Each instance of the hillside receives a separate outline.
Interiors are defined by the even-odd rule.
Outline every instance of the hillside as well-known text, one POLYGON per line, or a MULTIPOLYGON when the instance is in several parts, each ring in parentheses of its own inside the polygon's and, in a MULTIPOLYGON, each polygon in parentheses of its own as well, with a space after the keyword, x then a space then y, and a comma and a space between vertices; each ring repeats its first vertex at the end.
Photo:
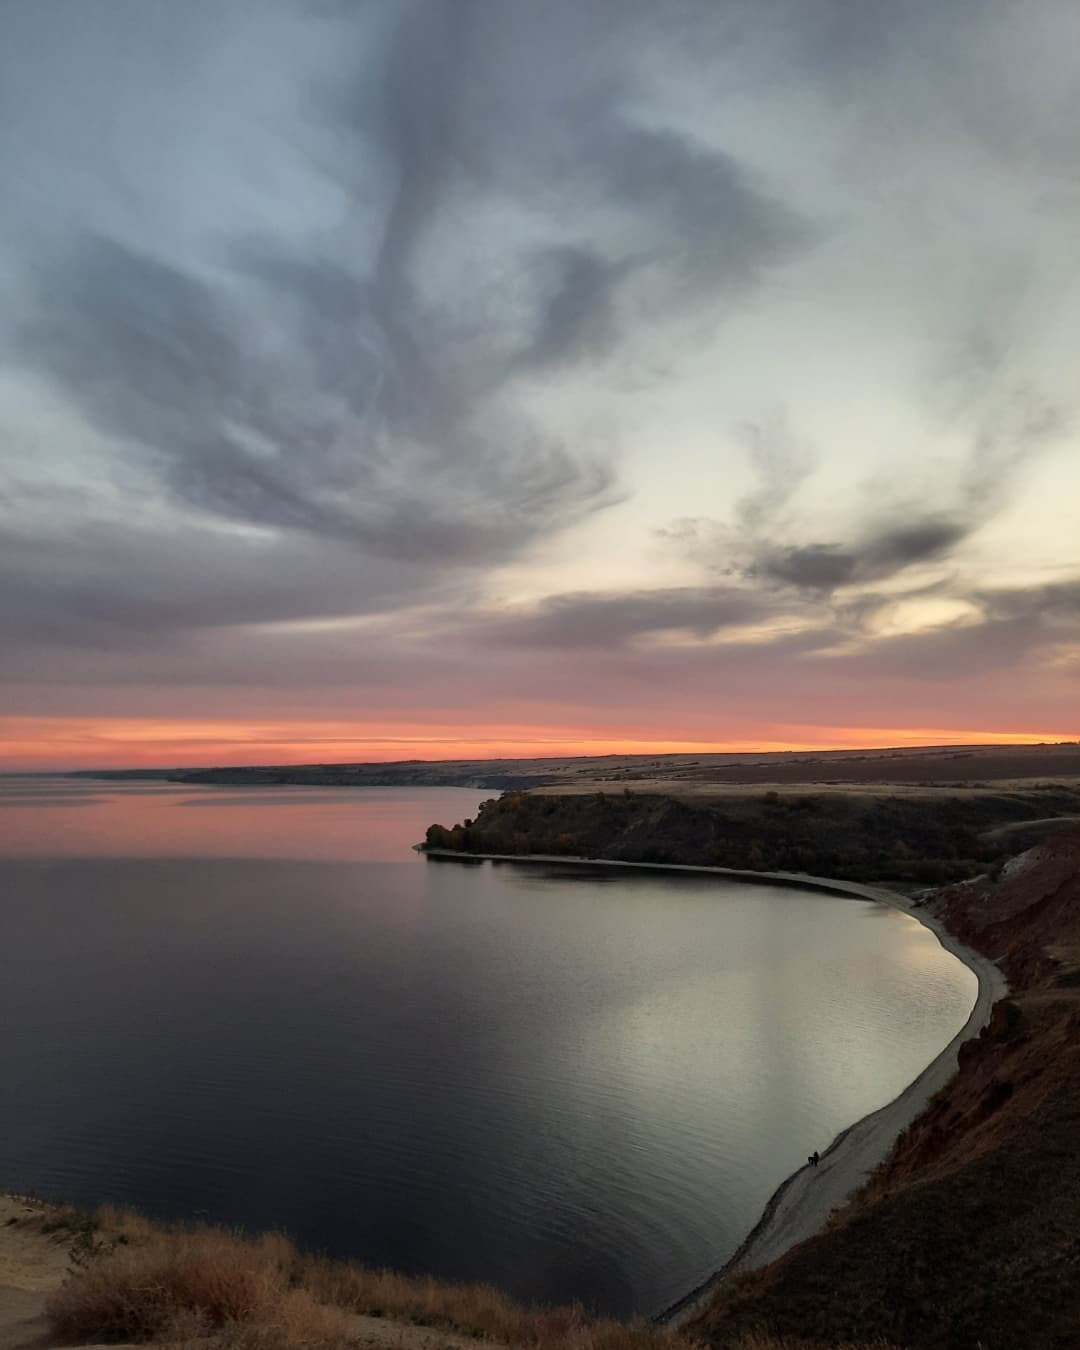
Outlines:
POLYGON ((1077 830, 1047 841, 1004 869, 999 880, 945 888, 933 901, 934 910, 967 942, 1000 962, 1013 987, 981 1036, 963 1049, 958 1074, 905 1133, 861 1194, 835 1218, 831 1228, 766 1268, 722 1284, 710 1307, 687 1328, 718 1348, 732 1345, 740 1332, 765 1323, 778 1334, 838 1340, 856 1334, 929 1350, 977 1346, 1063 1350, 1080 1342, 1080 834, 1077 830))
POLYGON ((691 753, 440 760, 414 760, 380 763, 345 763, 227 766, 186 769, 82 771, 79 776, 168 778, 189 783, 246 785, 275 784, 346 786, 462 786, 501 790, 547 786, 576 791, 631 784, 643 790, 693 789, 702 785, 812 783, 965 783, 1019 779, 1080 778, 1080 743, 1067 742, 1058 744, 904 747, 818 751, 695 752, 691 753))
POLYGON ((460 853, 551 854, 639 862, 711 865, 758 871, 793 871, 857 881, 889 881, 902 885, 932 885, 966 878, 995 867, 1066 818, 1080 817, 1080 784, 1014 781, 988 786, 816 785, 812 788, 695 787, 664 794, 627 789, 570 794, 558 789, 508 793, 483 803, 475 820, 446 827, 440 822, 427 831, 426 848, 460 853))

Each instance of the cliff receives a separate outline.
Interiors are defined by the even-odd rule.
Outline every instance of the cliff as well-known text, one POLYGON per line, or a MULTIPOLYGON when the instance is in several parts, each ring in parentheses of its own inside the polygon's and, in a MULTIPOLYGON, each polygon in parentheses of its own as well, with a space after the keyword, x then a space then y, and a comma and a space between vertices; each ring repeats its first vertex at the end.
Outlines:
POLYGON ((1044 842, 1006 867, 998 880, 945 888, 932 901, 934 908, 967 943, 998 960, 1010 979, 1013 994, 997 1004, 989 1026, 962 1050, 958 1074, 902 1136, 877 1173, 822 1234, 798 1246, 768 1268, 731 1279, 689 1329, 716 1347, 730 1346, 740 1333, 766 1323, 775 1334, 832 1341, 856 1335, 922 1348, 1025 1347, 1029 1350, 1064 1350, 1080 1340, 1080 830, 1044 842))
POLYGON ((511 792, 483 803, 475 820, 452 826, 434 825, 427 832, 426 847, 463 853, 550 854, 640 862, 710 865, 749 870, 802 872, 864 882, 873 880, 924 886, 963 879, 1000 867, 1023 845, 1025 832, 1036 835, 1058 816, 1079 810, 1080 794, 1072 785, 1050 784, 966 787, 835 786, 822 784, 811 788, 730 788, 688 795, 635 792, 628 789, 571 794, 559 791, 511 792))

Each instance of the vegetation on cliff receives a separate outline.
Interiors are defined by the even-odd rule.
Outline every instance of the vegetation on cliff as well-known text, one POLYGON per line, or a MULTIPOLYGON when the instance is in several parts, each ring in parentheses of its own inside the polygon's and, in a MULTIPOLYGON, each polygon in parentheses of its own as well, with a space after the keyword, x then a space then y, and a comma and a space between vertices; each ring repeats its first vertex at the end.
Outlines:
POLYGON ((565 794, 513 791, 483 802, 476 818, 448 827, 436 823, 428 829, 424 846, 431 850, 509 855, 548 854, 637 862, 712 865, 748 870, 801 872, 849 880, 889 880, 930 886, 966 878, 1001 864, 1019 847, 1013 828, 1080 809, 1080 792, 1068 785, 1048 784, 1004 790, 934 789, 931 794, 908 791, 758 790, 685 798, 630 791, 565 794))
MULTIPOLYGON (((212 1227, 163 1225, 111 1206, 90 1214, 25 1198, 0 1196, 0 1221, 7 1252, 22 1250, 27 1268, 40 1269, 42 1255, 58 1257, 65 1248, 71 1266, 66 1277, 58 1273, 50 1289, 35 1282, 40 1317, 16 1322, 16 1340, 6 1339, 3 1306, 5 1265, 0 1261, 0 1344, 12 1349, 81 1343, 141 1343, 214 1350, 340 1350, 360 1346, 392 1346, 399 1350, 482 1350, 483 1346, 545 1350, 702 1350, 700 1340, 646 1323, 594 1318, 578 1306, 546 1307, 519 1304, 491 1286, 454 1284, 305 1255, 280 1233, 251 1237, 212 1227)), ((755 1332, 740 1338, 737 1350, 798 1350, 800 1343, 785 1343, 755 1332)))

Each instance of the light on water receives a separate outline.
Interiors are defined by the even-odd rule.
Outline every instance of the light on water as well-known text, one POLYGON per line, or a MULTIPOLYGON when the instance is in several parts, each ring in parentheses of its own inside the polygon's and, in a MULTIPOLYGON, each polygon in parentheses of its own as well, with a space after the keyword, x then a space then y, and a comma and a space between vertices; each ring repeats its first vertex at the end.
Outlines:
POLYGON ((443 789, 235 789, 23 779, 0 785, 0 924, 5 935, 0 983, 0 1185, 89 1204, 107 1199, 170 1215, 289 1230, 303 1245, 376 1263, 499 1284, 525 1298, 581 1301, 608 1312, 654 1311, 678 1297, 731 1254, 781 1179, 850 1122, 895 1096, 960 1029, 974 1000, 975 978, 911 918, 870 904, 803 892, 656 873, 427 862, 409 849, 429 822, 472 816, 484 792, 443 789))

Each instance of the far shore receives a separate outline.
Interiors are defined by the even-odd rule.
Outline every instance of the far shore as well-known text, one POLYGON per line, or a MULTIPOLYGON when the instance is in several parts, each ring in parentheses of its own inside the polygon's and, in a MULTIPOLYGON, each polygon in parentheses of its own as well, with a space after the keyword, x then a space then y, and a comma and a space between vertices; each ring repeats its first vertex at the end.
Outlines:
POLYGON ((456 861, 567 865, 697 874, 753 883, 773 883, 882 904, 907 914, 932 932, 942 947, 974 972, 979 987, 965 1026, 896 1098, 842 1130, 821 1154, 818 1167, 802 1166, 785 1179, 769 1199, 760 1218, 734 1253, 715 1273, 653 1319, 676 1329, 693 1317, 707 1302, 719 1283, 731 1274, 767 1265, 824 1228, 832 1212, 844 1204, 888 1153, 901 1131, 912 1122, 957 1070, 959 1046, 979 1034, 988 1022, 994 1003, 1008 993, 1008 984, 997 964, 957 940, 937 917, 900 893, 872 886, 797 873, 750 871, 703 865, 635 862, 550 854, 505 855, 415 847, 427 857, 456 861))

